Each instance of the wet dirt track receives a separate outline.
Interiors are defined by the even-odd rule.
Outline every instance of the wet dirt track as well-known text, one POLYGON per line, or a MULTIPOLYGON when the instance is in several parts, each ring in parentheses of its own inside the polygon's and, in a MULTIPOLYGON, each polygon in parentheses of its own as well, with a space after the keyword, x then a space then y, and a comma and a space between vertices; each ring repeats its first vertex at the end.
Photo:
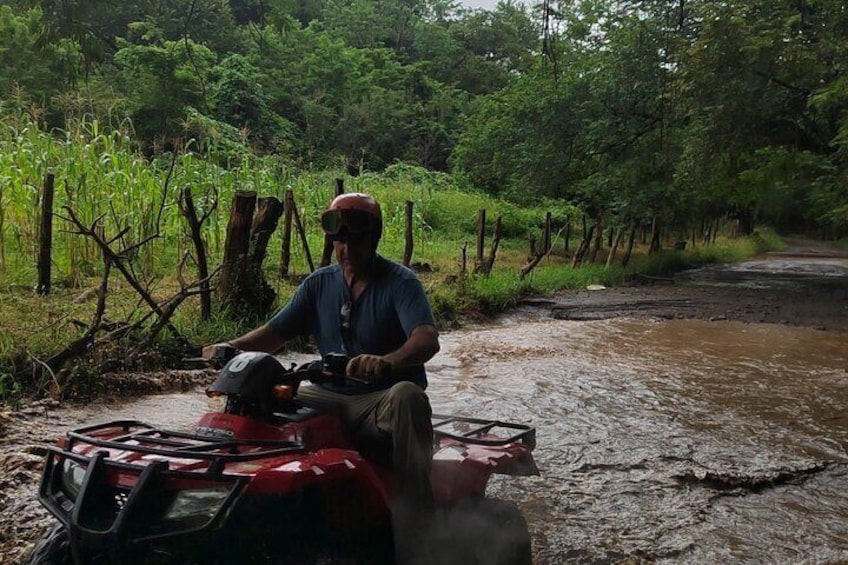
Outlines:
MULTIPOLYGON (((442 352, 429 364, 431 400, 435 411, 532 423, 539 429, 536 458, 543 475, 531 478, 496 477, 489 493, 518 503, 532 529, 535 563, 659 562, 663 563, 786 562, 840 563, 848 561, 848 378, 848 259, 803 250, 730 267, 691 273, 671 284, 661 280, 649 287, 573 293, 522 307, 489 326, 444 334, 442 352)), ((151 396, 131 402, 76 409, 45 404, 31 407, 28 412, 0 415, 4 446, 0 469, 0 562, 16 564, 45 523, 45 512, 33 503, 42 446, 68 427, 131 416, 173 427, 190 425, 210 405, 200 393, 151 396)))
POLYGON ((542 470, 541 478, 498 480, 491 492, 518 502, 531 525, 537 564, 609 562, 629 558, 680 563, 743 561, 795 562, 800 559, 837 563, 848 558, 848 500, 846 492, 848 421, 842 409, 848 397, 848 377, 844 371, 848 336, 792 327, 687 320, 653 321, 619 319, 597 322, 540 321, 470 333, 451 343, 452 351, 475 351, 471 356, 457 355, 461 363, 434 371, 459 376, 434 384, 435 408, 533 422, 538 428, 537 462, 542 470), (497 387, 509 403, 495 400, 489 391, 497 387))
POLYGON ((737 265, 705 269, 647 287, 571 293, 506 316, 500 326, 450 336, 447 366, 434 368, 432 395, 436 409, 532 421, 538 428, 537 460, 543 473, 540 478, 495 481, 490 492, 518 501, 531 526, 536 564, 625 562, 708 563, 734 562, 845 563, 848 557, 848 376, 848 256, 829 256, 817 249, 798 249, 737 265))

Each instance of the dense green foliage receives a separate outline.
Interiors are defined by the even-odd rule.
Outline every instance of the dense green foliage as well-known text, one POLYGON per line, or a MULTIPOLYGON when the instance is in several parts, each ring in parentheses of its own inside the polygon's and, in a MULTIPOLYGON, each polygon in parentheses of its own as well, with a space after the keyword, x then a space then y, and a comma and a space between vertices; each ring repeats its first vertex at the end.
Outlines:
POLYGON ((474 186, 524 205, 543 197, 570 202, 604 227, 652 223, 680 235, 706 229, 715 218, 733 216, 747 233, 756 221, 840 237, 848 230, 848 179, 845 172, 848 137, 848 9, 841 0, 606 0, 554 0, 527 5, 509 0, 490 11, 464 9, 450 0, 176 0, 172 1, 8 0, 0 7, 0 114, 29 113, 38 129, 71 131, 80 123, 98 123, 104 132, 121 131, 149 158, 165 151, 199 151, 224 168, 243 163, 250 153, 273 156, 288 168, 317 170, 336 167, 357 175, 403 162, 465 176, 474 186))
POLYGON ((845 174, 848 94, 844 63, 848 60, 848 10, 843 2, 824 0, 798 2, 765 0, 607 2, 587 0, 554 3, 559 9, 547 14, 551 26, 564 32, 549 34, 545 61, 517 78, 506 88, 484 99, 463 133, 453 161, 479 185, 511 195, 532 193, 572 199, 598 217, 657 217, 674 227, 692 226, 709 217, 732 213, 747 232, 756 220, 795 230, 816 226, 833 235, 846 232, 848 181, 845 174))

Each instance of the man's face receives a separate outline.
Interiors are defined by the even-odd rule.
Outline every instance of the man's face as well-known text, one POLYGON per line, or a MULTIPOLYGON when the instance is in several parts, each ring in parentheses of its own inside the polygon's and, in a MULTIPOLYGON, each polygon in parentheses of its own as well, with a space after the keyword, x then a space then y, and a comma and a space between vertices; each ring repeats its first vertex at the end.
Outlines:
POLYGON ((373 235, 369 233, 350 235, 349 236, 333 241, 335 255, 338 263, 346 271, 358 272, 368 267, 374 259, 376 252, 376 246, 373 240, 373 235))

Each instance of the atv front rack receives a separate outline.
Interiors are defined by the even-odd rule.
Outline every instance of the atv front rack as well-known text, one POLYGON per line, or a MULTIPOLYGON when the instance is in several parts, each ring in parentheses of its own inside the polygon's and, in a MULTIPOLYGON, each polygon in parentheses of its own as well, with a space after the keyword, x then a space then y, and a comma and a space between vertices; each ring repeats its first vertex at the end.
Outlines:
POLYGON ((200 435, 177 431, 159 429, 142 422, 134 420, 122 420, 82 428, 67 432, 66 452, 73 452, 74 445, 82 444, 137 453, 211 461, 207 474, 219 474, 227 463, 240 462, 263 458, 300 453, 304 451, 303 443, 284 440, 248 440, 200 435), (121 428, 124 433, 107 439, 95 433, 121 428))
POLYGON ((158 429, 136 420, 122 420, 67 431, 65 444, 47 447, 47 457, 39 489, 39 497, 42 503, 67 529, 75 564, 89 562, 81 555, 84 549, 108 556, 110 562, 129 562, 129 555, 144 555, 151 544, 164 543, 190 536, 194 539, 209 539, 227 517, 249 480, 244 474, 225 474, 227 464, 300 453, 305 450, 301 443, 283 440, 245 440, 158 429), (171 468, 168 459, 197 461, 204 463, 192 469, 171 468), (142 461, 137 460, 146 455, 158 456, 142 461))
POLYGON ((467 444, 489 446, 501 446, 512 443, 522 443, 527 445, 531 448, 535 446, 535 428, 526 425, 489 420, 446 415, 432 414, 433 428, 436 438, 448 438, 467 444), (498 431, 507 430, 507 436, 503 437, 498 431), (445 428, 453 428, 453 431, 449 431, 445 428))

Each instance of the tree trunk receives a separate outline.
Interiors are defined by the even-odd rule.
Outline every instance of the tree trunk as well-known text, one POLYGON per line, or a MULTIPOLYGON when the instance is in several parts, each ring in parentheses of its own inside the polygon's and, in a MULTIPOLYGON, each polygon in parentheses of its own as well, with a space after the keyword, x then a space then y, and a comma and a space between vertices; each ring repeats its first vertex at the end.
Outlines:
POLYGON ((596 221, 595 228, 595 232, 594 243, 589 262, 594 263, 600 250, 602 246, 603 238, 603 216, 599 213, 596 221))
POLYGON ((572 268, 576 268, 582 263, 590 247, 596 225, 593 225, 589 227, 579 245, 577 251, 576 251, 572 260, 572 268))
POLYGON ((747 209, 740 211, 738 215, 739 235, 746 236, 752 235, 754 230, 754 214, 752 209, 748 208, 747 209))
POLYGON ((635 243, 636 233, 639 226, 639 222, 634 220, 633 224, 632 224, 628 240, 628 243, 626 251, 622 259, 621 267, 625 267, 628 265, 631 258, 633 248, 635 243))
POLYGON ((257 199, 255 192, 238 191, 235 195, 228 225, 220 283, 218 289, 224 309, 234 318, 246 318, 252 320, 265 319, 275 297, 273 290, 264 278, 260 265, 256 263, 251 251, 253 217, 257 199))
POLYGON ((253 219, 251 230, 251 248, 250 246, 251 258, 260 269, 267 254, 267 249, 271 236, 276 230, 284 209, 284 204, 278 199, 274 197, 264 197, 258 199, 258 203, 255 215, 253 219))
POLYGON ((661 251, 661 223, 657 217, 654 217, 652 222, 651 231, 651 238, 649 250, 649 255, 661 251))
POLYGON ((623 237, 624 230, 620 225, 616 232, 614 239, 611 243, 610 248, 605 267, 608 269, 611 265, 614 260, 617 250, 623 237))

